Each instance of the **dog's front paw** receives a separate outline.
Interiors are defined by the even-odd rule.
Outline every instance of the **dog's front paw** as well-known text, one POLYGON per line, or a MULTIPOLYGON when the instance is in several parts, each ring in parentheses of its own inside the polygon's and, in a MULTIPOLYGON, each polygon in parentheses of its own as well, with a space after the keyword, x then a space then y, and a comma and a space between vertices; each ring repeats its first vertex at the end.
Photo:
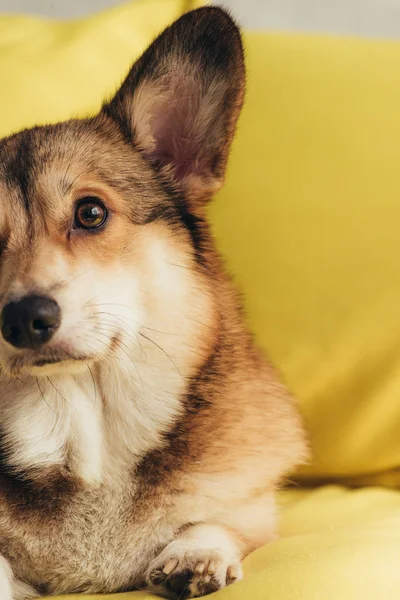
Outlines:
POLYGON ((219 550, 210 550, 188 551, 179 552, 178 544, 172 543, 150 566, 147 577, 149 586, 158 593, 172 599, 183 599, 200 597, 214 592, 242 578, 242 568, 239 560, 230 556, 226 556, 219 550))
POLYGON ((216 591, 242 578, 241 557, 240 545, 233 535, 222 526, 207 524, 197 524, 189 527, 165 547, 158 557, 153 560, 147 572, 147 585, 155 592, 173 600, 179 599, 200 597, 216 591))

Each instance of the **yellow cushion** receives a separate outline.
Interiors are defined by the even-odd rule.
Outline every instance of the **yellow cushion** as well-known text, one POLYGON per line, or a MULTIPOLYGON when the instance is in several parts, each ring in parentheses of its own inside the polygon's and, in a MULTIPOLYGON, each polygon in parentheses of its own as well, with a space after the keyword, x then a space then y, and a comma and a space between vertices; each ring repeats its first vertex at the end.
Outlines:
POLYGON ((245 292, 248 315, 260 344, 266 349, 300 399, 315 453, 314 464, 302 470, 303 478, 361 477, 368 482, 374 473, 389 472, 384 482, 399 483, 400 451, 400 197, 399 170, 400 108, 400 42, 293 35, 255 35, 247 35, 248 95, 232 157, 226 186, 209 212, 229 266, 245 292))
POLYGON ((57 121, 93 113, 100 108, 102 100, 114 92, 126 74, 131 64, 149 44, 160 31, 186 11, 205 3, 200 0, 134 0, 115 8, 77 21, 56 21, 28 16, 0 15, 0 137, 25 127, 57 121))

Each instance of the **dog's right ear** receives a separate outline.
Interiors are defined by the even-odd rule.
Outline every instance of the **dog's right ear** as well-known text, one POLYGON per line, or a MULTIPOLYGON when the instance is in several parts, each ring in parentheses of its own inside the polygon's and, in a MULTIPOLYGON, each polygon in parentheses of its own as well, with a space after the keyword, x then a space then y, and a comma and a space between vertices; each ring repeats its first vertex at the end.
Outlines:
POLYGON ((243 53, 240 35, 237 27, 226 12, 216 7, 205 7, 185 14, 161 34, 134 65, 115 97, 101 109, 118 124, 125 137, 175 186, 188 201, 189 206, 206 200, 222 185, 229 148, 243 100, 245 81, 243 53))

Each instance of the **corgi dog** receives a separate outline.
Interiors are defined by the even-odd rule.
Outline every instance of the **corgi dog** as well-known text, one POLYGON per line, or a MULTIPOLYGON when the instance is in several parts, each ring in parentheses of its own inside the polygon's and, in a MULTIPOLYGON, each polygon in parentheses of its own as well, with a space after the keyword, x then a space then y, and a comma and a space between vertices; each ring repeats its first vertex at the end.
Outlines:
POLYGON ((107 593, 145 589, 168 598, 193 598, 211 593, 242 578, 242 558, 276 536, 275 491, 288 473, 308 455, 302 421, 291 396, 254 344, 244 321, 239 297, 226 273, 205 217, 207 203, 222 185, 229 149, 244 97, 245 71, 240 32, 228 14, 218 7, 205 7, 185 14, 161 34, 134 65, 117 93, 95 117, 28 129, 0 140, 0 600, 19 600, 67 593, 107 593))

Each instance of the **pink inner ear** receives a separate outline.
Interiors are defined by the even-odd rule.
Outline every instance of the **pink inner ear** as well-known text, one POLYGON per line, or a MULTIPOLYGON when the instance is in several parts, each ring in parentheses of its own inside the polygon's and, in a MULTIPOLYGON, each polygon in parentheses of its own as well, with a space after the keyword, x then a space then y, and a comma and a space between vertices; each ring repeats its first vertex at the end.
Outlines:
POLYGON ((199 109, 198 102, 189 91, 186 86, 180 86, 179 93, 169 95, 167 103, 158 109, 152 120, 151 127, 155 142, 155 147, 152 158, 157 162, 171 167, 175 178, 182 179, 190 173, 198 172, 200 167, 199 161, 201 150, 198 133, 195 129, 196 114, 199 109))
POLYGON ((159 164, 171 168, 172 176, 177 180, 182 180, 189 175, 197 175, 204 176, 209 175, 216 148, 215 144, 217 133, 214 129, 221 104, 221 96, 217 99, 214 93, 210 93, 210 88, 205 90, 202 83, 193 76, 181 76, 178 81, 169 78, 169 84, 166 92, 160 94, 151 108, 152 115, 149 120, 151 135, 154 141, 154 146, 148 157, 159 164))

